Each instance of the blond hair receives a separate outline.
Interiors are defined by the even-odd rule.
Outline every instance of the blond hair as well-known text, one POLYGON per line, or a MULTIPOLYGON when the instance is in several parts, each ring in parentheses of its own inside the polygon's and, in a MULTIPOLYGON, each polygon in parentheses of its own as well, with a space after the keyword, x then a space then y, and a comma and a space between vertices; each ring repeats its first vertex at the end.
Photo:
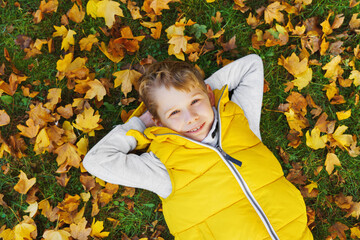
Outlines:
POLYGON ((146 69, 145 73, 139 80, 139 91, 140 97, 144 103, 148 110, 153 116, 154 118, 159 119, 157 112, 157 103, 156 103, 153 90, 163 86, 168 89, 172 87, 178 90, 189 92, 193 88, 199 88, 206 93, 207 91, 206 86, 204 82, 203 77, 199 71, 194 67, 188 63, 184 62, 176 61, 165 61, 152 64, 146 69))

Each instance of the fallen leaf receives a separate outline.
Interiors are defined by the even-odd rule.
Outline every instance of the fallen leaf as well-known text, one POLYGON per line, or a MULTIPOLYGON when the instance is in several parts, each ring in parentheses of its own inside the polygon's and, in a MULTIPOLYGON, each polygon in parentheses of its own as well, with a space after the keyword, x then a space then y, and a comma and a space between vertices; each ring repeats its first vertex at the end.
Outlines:
POLYGON ((7 114, 5 110, 0 110, 0 126, 4 126, 10 123, 10 118, 8 114, 7 114))
POLYGON ((336 222, 335 224, 331 226, 328 230, 331 234, 331 236, 334 240, 337 237, 339 237, 340 240, 345 240, 346 238, 345 230, 346 230, 350 229, 344 224, 339 222, 336 222))
POLYGON ((78 129, 84 132, 84 133, 88 133, 90 136, 94 136, 94 130, 98 130, 102 129, 102 127, 99 123, 100 119, 100 115, 96 111, 94 114, 94 109, 90 107, 91 108, 85 108, 83 112, 82 113, 77 115, 77 117, 75 121, 77 123, 73 123, 73 126, 78 129))
POLYGON ((35 141, 34 150, 36 154, 37 155, 45 152, 49 146, 50 144, 50 140, 45 128, 42 128, 37 136, 35 141))
POLYGON ((27 209, 25 210, 24 211, 24 212, 29 213, 29 217, 32 218, 34 217, 37 212, 38 208, 38 204, 39 203, 35 202, 31 204, 30 203, 27 209))
POLYGON ((92 47, 92 46, 94 43, 98 43, 98 40, 96 35, 91 34, 89 35, 87 36, 89 37, 83 38, 79 41, 80 49, 82 51, 86 50, 87 51, 91 51, 92 47))
POLYGON ((142 17, 140 13, 140 9, 137 5, 136 7, 136 2, 131 1, 129 0, 127 4, 127 8, 129 9, 131 15, 134 20, 137 19, 143 18, 142 17))
POLYGON ((85 12, 81 9, 83 8, 81 6, 79 10, 79 7, 74 3, 73 7, 68 11, 66 15, 70 18, 69 19, 77 23, 81 23, 85 16, 85 12))
POLYGON ((119 7, 120 3, 114 1, 108 0, 97 1, 96 6, 97 10, 96 11, 96 16, 98 17, 102 17, 105 19, 105 23, 108 28, 111 28, 113 25, 115 21, 115 15, 122 17, 124 16, 121 8, 119 7))
POLYGON ((316 150, 322 148, 324 148, 326 145, 327 139, 327 135, 320 136, 320 131, 317 127, 313 127, 315 128, 311 131, 311 137, 309 131, 306 132, 306 145, 311 148, 316 150))
POLYGON ((326 169, 326 170, 328 173, 330 175, 334 169, 335 164, 337 166, 341 166, 340 160, 338 158, 334 153, 328 153, 326 157, 325 163, 326 169))
POLYGON ((22 222, 15 226, 13 232, 14 230, 15 238, 13 239, 33 239, 30 234, 34 231, 36 230, 36 226, 33 225, 28 223, 22 222))
POLYGON ((350 109, 346 111, 342 111, 336 112, 336 113, 338 120, 343 120, 348 119, 351 115, 351 109, 350 109))
POLYGON ((86 228, 87 220, 84 218, 82 218, 79 223, 75 224, 73 222, 70 226, 70 228, 71 236, 76 239, 81 240, 87 240, 89 235, 90 235, 92 229, 90 228, 86 228))
POLYGON ((34 178, 28 179, 25 173, 21 170, 20 171, 20 175, 18 177, 20 178, 18 183, 14 186, 14 190, 20 193, 21 194, 26 194, 31 187, 36 183, 36 178, 34 178))
POLYGON ((266 7, 264 14, 265 23, 272 24, 273 20, 275 19, 277 22, 282 23, 284 22, 284 18, 282 13, 280 11, 284 10, 286 7, 280 4, 282 3, 279 2, 273 2, 266 7))
POLYGON ((94 217, 91 227, 91 230, 92 228, 90 236, 95 237, 103 238, 108 236, 109 234, 109 232, 102 232, 104 228, 103 225, 103 221, 96 221, 94 217))
POLYGON ((113 76, 117 77, 116 78, 114 81, 114 88, 115 88, 121 85, 121 90, 124 94, 125 96, 125 98, 130 91, 131 93, 132 87, 132 85, 137 85, 136 81, 143 75, 135 70, 131 70, 127 69, 128 70, 124 70, 113 73, 113 76))
POLYGON ((43 233, 44 240, 68 240, 71 235, 70 233, 64 230, 60 229, 61 230, 45 230, 44 235, 43 233))

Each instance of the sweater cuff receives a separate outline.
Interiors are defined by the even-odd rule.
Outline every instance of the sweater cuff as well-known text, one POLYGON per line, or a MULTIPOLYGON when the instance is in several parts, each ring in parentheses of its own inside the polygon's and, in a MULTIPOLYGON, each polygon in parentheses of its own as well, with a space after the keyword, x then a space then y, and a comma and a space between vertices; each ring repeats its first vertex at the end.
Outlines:
POLYGON ((137 117, 133 117, 127 121, 123 126, 124 128, 125 126, 126 131, 129 131, 131 129, 136 130, 143 133, 146 128, 145 124, 140 120, 141 119, 137 117))

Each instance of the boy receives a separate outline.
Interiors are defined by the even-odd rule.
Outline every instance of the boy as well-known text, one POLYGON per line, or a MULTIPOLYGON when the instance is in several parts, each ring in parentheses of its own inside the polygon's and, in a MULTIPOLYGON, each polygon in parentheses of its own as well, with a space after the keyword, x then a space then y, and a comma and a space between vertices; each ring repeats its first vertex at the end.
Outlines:
POLYGON ((251 239, 298 239, 304 240, 313 239, 311 233, 307 227, 305 204, 298 190, 284 178, 280 164, 268 149, 261 142, 259 129, 263 84, 263 68, 261 59, 256 55, 249 55, 229 64, 215 73, 203 83, 200 73, 186 63, 178 62, 168 62, 158 63, 151 66, 141 79, 139 93, 149 111, 145 112, 145 107, 142 103, 127 123, 116 127, 89 151, 83 162, 85 168, 92 174, 108 182, 150 190, 159 195, 163 204, 163 212, 168 226, 176 240, 207 239, 226 240, 251 239), (136 148, 139 149, 148 147, 148 152, 138 155, 128 153, 136 148), (228 97, 228 91, 233 91, 231 102, 228 97))

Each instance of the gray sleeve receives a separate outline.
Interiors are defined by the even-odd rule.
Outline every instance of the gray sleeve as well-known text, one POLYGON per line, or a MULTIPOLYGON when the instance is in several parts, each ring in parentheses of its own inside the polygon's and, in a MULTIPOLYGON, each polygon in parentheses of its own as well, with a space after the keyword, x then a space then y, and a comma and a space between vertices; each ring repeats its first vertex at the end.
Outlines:
POLYGON ((144 153, 140 155, 128 153, 136 148, 137 142, 135 137, 125 135, 131 128, 143 132, 145 128, 145 126, 139 118, 134 117, 125 124, 117 126, 112 130, 91 149, 86 155, 83 161, 83 165, 89 173, 107 182, 125 186, 145 189, 154 192, 165 199, 172 192, 172 187, 169 175, 163 163, 152 153, 144 153))
POLYGON ((221 89, 224 85, 228 84, 229 91, 234 91, 231 100, 237 104, 242 108, 247 119, 251 130, 261 139, 260 128, 261 106, 262 106, 263 90, 264 81, 263 64, 261 59, 258 55, 252 54, 241 58, 225 66, 213 74, 207 79, 204 81, 213 89, 221 89))

